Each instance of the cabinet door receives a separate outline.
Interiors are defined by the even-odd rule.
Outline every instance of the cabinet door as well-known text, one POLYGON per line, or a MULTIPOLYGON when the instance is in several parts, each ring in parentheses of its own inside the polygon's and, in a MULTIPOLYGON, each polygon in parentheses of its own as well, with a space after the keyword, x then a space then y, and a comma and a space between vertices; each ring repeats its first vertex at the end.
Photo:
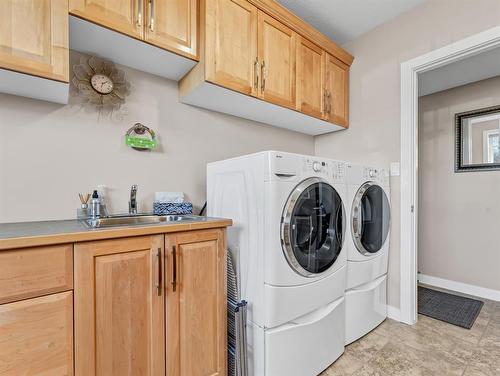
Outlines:
POLYGON ((226 311, 227 301, 226 294, 224 230, 214 230, 187 232, 174 235, 166 235, 167 264, 166 273, 168 277, 167 282, 167 376, 223 376, 227 375, 226 356, 226 311))
POLYGON ((73 375, 73 292, 65 292, 1 305, 0 309, 0 375, 7 376, 30 375, 63 376, 73 375))
POLYGON ((245 0, 206 0, 206 43, 205 47, 206 65, 206 80, 222 86, 249 95, 257 95, 258 79, 257 42, 257 8, 250 4, 245 0))
POLYGON ((297 110, 312 116, 321 118, 323 115, 322 107, 323 95, 322 66, 323 56, 323 50, 305 38, 298 36, 297 47, 297 110))
POLYGON ((258 42, 259 58, 261 65, 261 74, 260 97, 267 101, 283 106, 291 108, 295 108, 296 104, 296 91, 295 87, 296 83, 296 54, 295 50, 296 46, 296 33, 273 18, 263 12, 259 11, 258 16, 258 42))
POLYGON ((136 38, 143 39, 144 33, 144 14, 145 2, 150 0, 69 0, 69 10, 71 14, 92 22, 96 23, 112 30, 120 32, 136 38))
POLYGON ((68 3, 60 0, 0 0, 0 68, 5 68, 11 70, 65 82, 69 81, 68 19, 68 3))
POLYGON ((156 46, 174 51, 182 55, 192 58, 197 58, 197 40, 198 18, 198 0, 154 0, 149 2, 148 1, 145 24, 146 22, 145 37, 146 41, 156 46))
POLYGON ((78 376, 111 375, 165 376, 165 346, 163 270, 163 235, 80 243, 75 245, 75 371, 78 376))
POLYGON ((349 98, 348 89, 349 67, 337 59, 326 53, 324 70, 325 80, 325 105, 324 107, 325 119, 335 124, 347 127, 348 125, 348 104, 349 98))

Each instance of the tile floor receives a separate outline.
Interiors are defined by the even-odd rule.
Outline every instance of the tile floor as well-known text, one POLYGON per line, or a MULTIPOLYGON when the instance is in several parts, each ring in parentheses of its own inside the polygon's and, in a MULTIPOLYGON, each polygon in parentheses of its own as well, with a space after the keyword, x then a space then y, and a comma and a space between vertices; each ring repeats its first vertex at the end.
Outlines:
POLYGON ((476 321, 470 330, 465 329, 420 315, 416 325, 410 326, 388 319, 377 328, 366 336, 346 347, 345 353, 330 367, 321 374, 321 376, 341 376, 345 375, 366 376, 390 376, 395 375, 408 376, 419 375, 426 376, 430 375, 449 376, 453 375, 462 376, 500 376, 500 302, 486 301, 482 299, 485 303, 476 321))

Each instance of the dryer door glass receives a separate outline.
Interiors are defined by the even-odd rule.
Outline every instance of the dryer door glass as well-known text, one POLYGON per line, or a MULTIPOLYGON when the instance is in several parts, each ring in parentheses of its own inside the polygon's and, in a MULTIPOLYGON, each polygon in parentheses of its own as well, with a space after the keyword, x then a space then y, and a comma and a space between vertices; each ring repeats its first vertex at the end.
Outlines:
POLYGON ((373 254, 378 252, 383 246, 388 236, 390 225, 390 210, 389 201, 382 187, 372 183, 367 183, 361 187, 355 200, 355 204, 353 207, 353 231, 354 239, 357 249, 362 253, 368 253, 373 254))
POLYGON ((284 250, 290 265, 300 274, 307 276, 314 276, 326 271, 334 264, 342 249, 345 223, 345 217, 342 200, 336 190, 330 185, 316 178, 313 183, 305 186, 303 184, 299 185, 289 200, 289 205, 294 206, 287 211, 285 217, 284 250))

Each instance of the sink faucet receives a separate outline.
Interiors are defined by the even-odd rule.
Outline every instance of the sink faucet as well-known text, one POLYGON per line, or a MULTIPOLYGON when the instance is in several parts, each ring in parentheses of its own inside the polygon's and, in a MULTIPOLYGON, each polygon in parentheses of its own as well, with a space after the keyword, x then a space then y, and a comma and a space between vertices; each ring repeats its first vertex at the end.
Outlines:
POLYGON ((137 214, 137 202, 136 197, 138 186, 134 184, 134 185, 131 186, 130 196, 129 207, 129 214, 137 214))

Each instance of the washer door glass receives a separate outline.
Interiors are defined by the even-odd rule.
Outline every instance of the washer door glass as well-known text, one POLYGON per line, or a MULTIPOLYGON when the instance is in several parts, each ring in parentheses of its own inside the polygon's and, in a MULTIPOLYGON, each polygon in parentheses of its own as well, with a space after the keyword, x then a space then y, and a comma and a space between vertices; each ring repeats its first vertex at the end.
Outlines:
POLYGON ((383 246, 388 236, 390 225, 390 210, 389 201, 383 189, 378 185, 371 183, 367 183, 360 188, 357 194, 353 208, 353 231, 354 241, 358 250, 362 253, 368 253, 373 254, 378 252, 383 246))
POLYGON ((318 179, 312 178, 299 185, 288 201, 288 205, 293 205, 293 208, 285 208, 284 250, 290 265, 300 274, 307 276, 317 275, 328 270, 334 263, 342 250, 345 222, 345 217, 342 200, 336 190, 330 185, 318 179))

